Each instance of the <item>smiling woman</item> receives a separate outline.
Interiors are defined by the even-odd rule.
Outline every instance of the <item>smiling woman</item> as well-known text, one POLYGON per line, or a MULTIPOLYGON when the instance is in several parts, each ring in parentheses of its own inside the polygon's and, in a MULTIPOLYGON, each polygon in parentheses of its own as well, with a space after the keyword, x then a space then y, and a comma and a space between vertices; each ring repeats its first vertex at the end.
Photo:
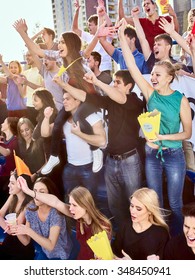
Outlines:
POLYGON ((151 73, 151 78, 152 86, 145 80, 137 67, 133 56, 131 52, 127 47, 127 43, 125 39, 124 32, 126 25, 125 21, 123 19, 119 31, 119 35, 122 51, 128 68, 132 76, 146 99, 148 111, 151 112, 155 109, 161 112, 160 131, 155 140, 146 139, 147 141, 145 148, 146 152, 146 159, 145 170, 147 186, 157 192, 160 200, 160 206, 163 207, 163 172, 164 170, 167 181, 167 187, 169 195, 169 202, 172 213, 170 221, 170 230, 172 235, 176 235, 182 231, 182 215, 181 210, 183 203, 183 198, 182 196, 186 171, 186 167, 184 154, 182 146, 182 140, 191 138, 192 128, 191 109, 187 98, 180 92, 171 88, 171 84, 176 75, 176 70, 173 64, 168 61, 160 61, 155 64, 151 73), (180 125, 182 124, 183 130, 180 132, 180 125))

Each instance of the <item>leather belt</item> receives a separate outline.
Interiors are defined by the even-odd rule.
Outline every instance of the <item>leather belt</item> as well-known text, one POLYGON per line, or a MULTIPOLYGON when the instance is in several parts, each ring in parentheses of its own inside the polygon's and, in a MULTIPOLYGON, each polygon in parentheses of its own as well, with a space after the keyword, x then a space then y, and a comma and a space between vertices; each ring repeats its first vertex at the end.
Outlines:
POLYGON ((120 155, 113 155, 109 154, 109 157, 116 160, 122 160, 127 158, 135 154, 136 154, 137 150, 135 149, 132 150, 120 155))

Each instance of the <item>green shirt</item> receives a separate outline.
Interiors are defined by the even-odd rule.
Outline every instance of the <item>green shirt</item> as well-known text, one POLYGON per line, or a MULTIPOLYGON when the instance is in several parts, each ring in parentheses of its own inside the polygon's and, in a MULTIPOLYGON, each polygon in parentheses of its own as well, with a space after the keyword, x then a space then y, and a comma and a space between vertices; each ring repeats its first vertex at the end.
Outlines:
MULTIPOLYGON (((174 134, 179 132, 180 130, 180 125, 181 121, 180 114, 181 101, 183 97, 183 94, 176 90, 172 94, 168 95, 160 95, 155 89, 148 101, 147 108, 148 106, 148 111, 150 112, 156 109, 161 113, 160 130, 159 134, 163 135, 168 134, 174 134)), ((160 141, 154 142, 158 145, 162 147, 173 148, 178 148, 182 147, 182 141, 180 140, 162 140, 164 141, 160 141)))

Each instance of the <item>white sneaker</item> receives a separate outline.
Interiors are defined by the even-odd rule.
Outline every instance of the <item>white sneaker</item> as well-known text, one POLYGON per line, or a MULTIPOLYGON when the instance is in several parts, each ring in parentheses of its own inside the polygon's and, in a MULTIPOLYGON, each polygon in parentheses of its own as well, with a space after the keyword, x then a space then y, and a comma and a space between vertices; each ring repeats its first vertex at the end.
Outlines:
POLYGON ((99 171, 103 166, 103 153, 101 149, 96 149, 98 150, 92 151, 93 155, 93 162, 92 171, 95 173, 99 171))
POLYGON ((60 162, 59 157, 57 156, 50 156, 48 161, 44 167, 42 168, 41 173, 41 174, 45 175, 51 172, 55 166, 59 164, 60 162))

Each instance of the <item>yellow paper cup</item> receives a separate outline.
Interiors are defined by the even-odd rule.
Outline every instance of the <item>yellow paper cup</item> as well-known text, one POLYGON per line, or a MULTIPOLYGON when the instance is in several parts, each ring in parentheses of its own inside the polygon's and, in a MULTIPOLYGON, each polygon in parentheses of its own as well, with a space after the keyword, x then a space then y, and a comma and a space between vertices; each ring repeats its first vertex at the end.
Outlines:
POLYGON ((161 114, 159 111, 155 110, 153 112, 149 112, 143 113, 138 117, 138 120, 139 122, 145 137, 152 140, 156 139, 156 132, 158 135, 160 128, 160 122, 161 114))
POLYGON ((107 235, 105 231, 103 231, 96 234, 89 239, 88 238, 87 243, 97 257, 102 259, 103 260, 112 260, 114 256, 111 247, 110 242, 107 235))
POLYGON ((169 0, 157 0, 157 4, 160 9, 162 14, 164 14, 168 13, 168 10, 166 9, 166 5, 169 4, 169 0))

